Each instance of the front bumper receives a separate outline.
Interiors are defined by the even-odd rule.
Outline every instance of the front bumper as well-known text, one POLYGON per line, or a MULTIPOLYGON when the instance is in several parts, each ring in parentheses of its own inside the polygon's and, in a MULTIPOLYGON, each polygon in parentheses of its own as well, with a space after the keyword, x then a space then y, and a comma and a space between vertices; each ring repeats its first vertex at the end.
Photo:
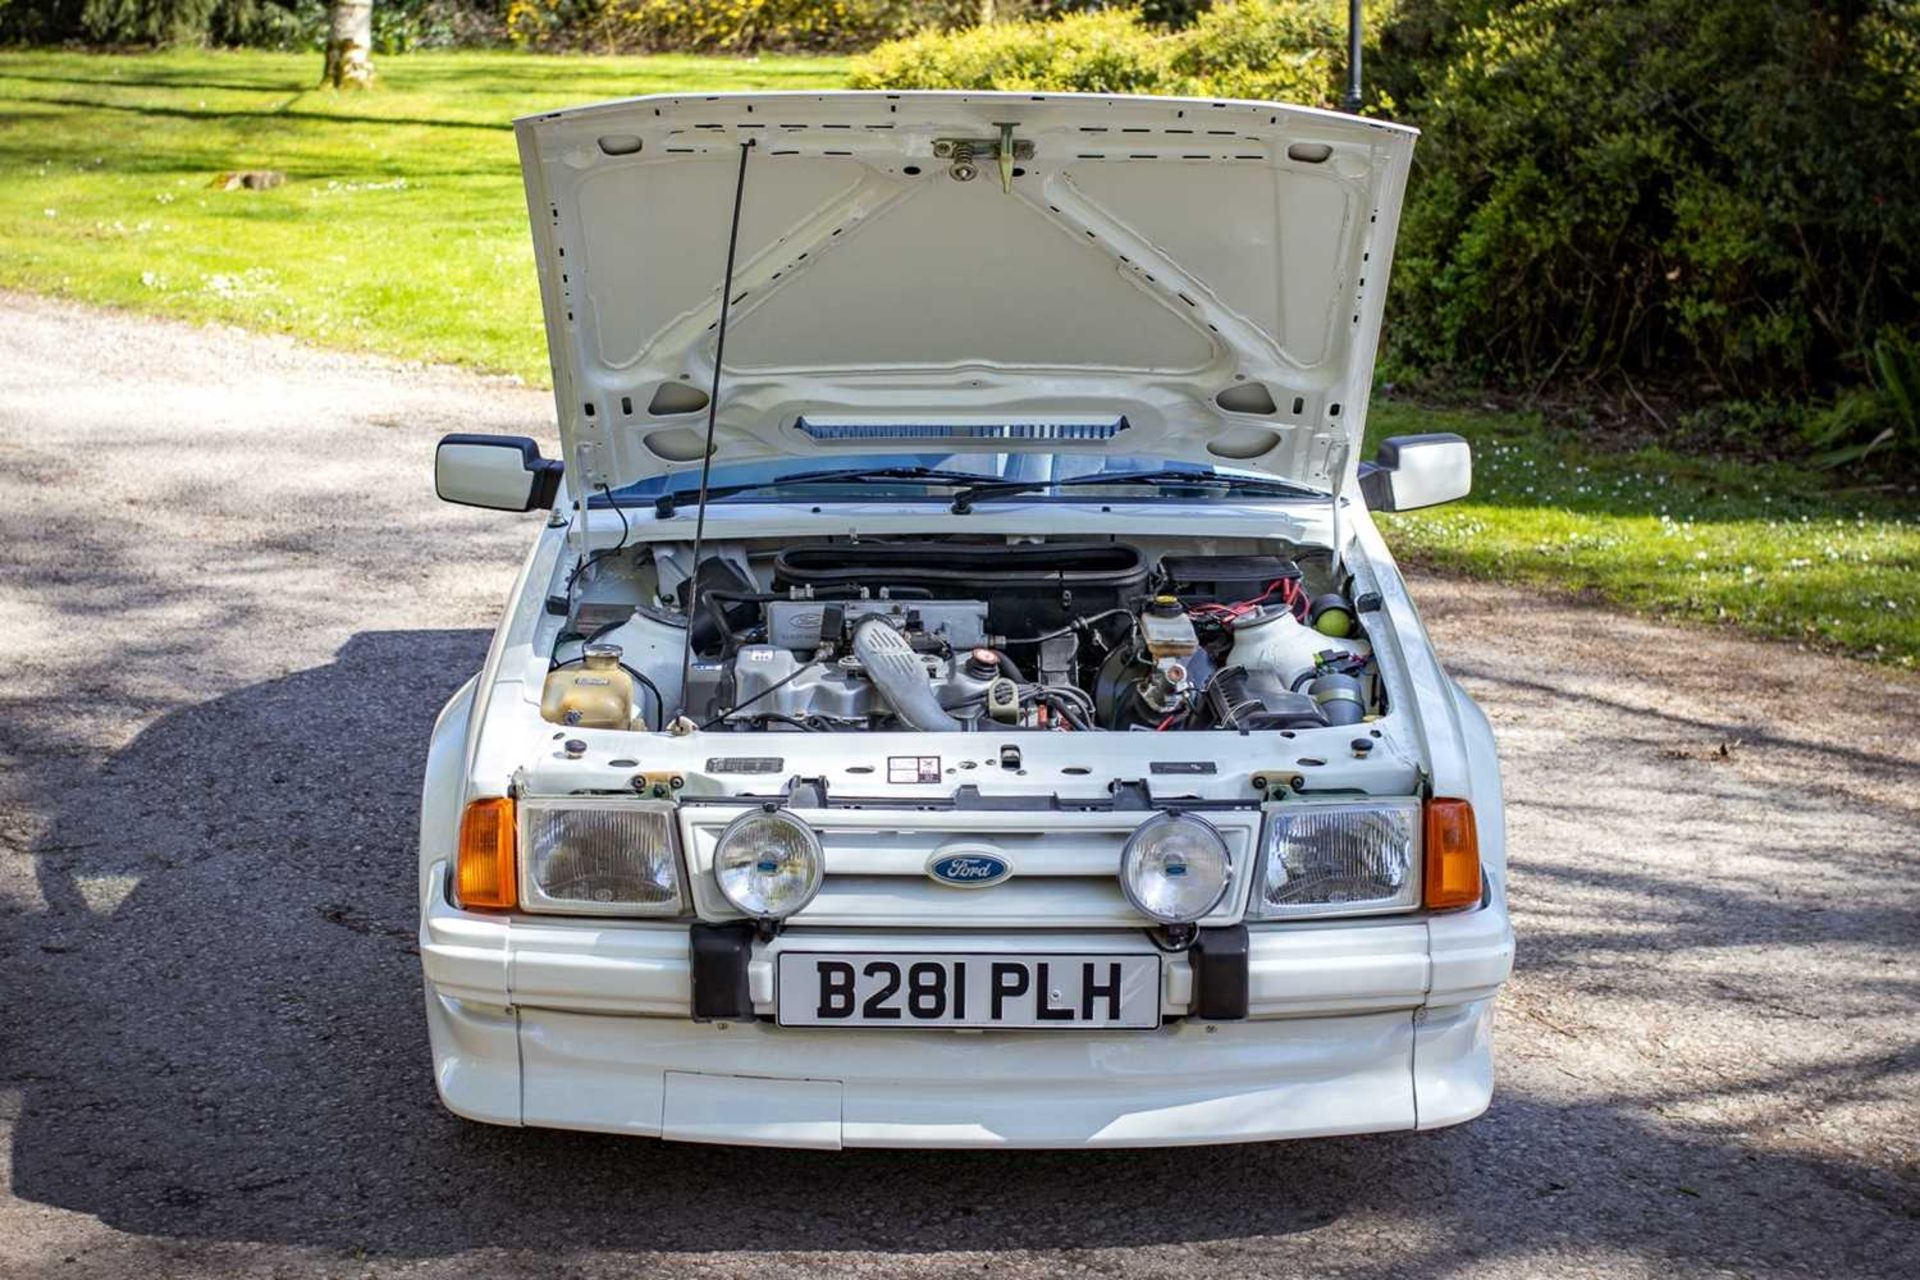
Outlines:
MULTIPOLYGON (((507 919, 457 911, 435 889, 422 921, 421 951, 437 1085, 448 1108, 475 1120, 660 1136, 683 1140, 808 1147, 1117 1146, 1229 1142, 1438 1127, 1477 1116, 1491 1099, 1491 997, 1512 966, 1512 934, 1501 906, 1425 919, 1299 923, 1251 930, 1247 1020, 1209 1023, 1193 1018, 1146 1032, 804 1030, 754 1022, 692 1022, 689 938, 684 925, 507 919)), ((926 950, 927 932, 815 930, 756 945, 748 979, 757 1013, 772 1014, 774 958, 782 947, 926 950)), ((968 933, 950 940, 968 950, 1029 952, 1137 946, 1138 934, 968 933)), ((1167 957, 1162 998, 1166 1013, 1183 1014, 1193 994, 1192 970, 1184 957, 1167 957)))

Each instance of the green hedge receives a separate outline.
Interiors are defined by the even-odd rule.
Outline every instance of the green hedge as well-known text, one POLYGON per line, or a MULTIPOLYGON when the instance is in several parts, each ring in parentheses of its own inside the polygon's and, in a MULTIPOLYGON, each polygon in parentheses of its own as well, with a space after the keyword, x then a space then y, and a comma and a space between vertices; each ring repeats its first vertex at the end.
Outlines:
POLYGON ((0 42, 79 42, 102 45, 198 43, 286 47, 317 35, 324 16, 319 0, 0 0, 0 42))
POLYGON ((1818 5, 1799 0, 1646 0, 1601 6, 1587 0, 1527 0, 1458 34, 1406 110, 1425 131, 1399 259, 1396 306, 1399 349, 1413 361, 1529 388, 1616 373, 1677 387, 1699 398, 1747 402, 1824 400, 1846 385, 1868 382, 1870 352, 1920 322, 1920 4, 1905 0, 1818 5))

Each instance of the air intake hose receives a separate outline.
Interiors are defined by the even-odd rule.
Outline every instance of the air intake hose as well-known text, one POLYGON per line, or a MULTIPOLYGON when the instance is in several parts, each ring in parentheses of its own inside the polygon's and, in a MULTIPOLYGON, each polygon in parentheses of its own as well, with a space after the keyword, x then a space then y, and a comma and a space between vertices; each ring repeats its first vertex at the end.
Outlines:
POLYGON ((960 731, 964 725, 940 705, 923 662, 900 633, 880 618, 870 618, 858 624, 853 637, 853 650, 887 706, 909 727, 924 731, 960 731))

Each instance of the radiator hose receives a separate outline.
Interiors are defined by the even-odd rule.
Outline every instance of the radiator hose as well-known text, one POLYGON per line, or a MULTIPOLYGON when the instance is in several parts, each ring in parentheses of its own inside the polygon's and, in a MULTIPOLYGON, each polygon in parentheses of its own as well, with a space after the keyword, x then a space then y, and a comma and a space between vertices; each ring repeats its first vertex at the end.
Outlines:
POLYGON ((910 728, 925 731, 961 731, 964 725, 941 706, 921 659, 897 630, 880 618, 870 618, 858 624, 853 637, 853 651, 888 707, 910 728))

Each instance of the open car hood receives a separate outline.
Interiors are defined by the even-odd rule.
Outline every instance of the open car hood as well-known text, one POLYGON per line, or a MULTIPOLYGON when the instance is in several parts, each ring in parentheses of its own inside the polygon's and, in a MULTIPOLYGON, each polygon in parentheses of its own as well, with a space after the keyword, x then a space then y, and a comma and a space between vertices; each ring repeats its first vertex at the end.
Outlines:
POLYGON ((1096 452, 1234 466, 1323 487, 1354 460, 1362 433, 1388 270, 1415 131, 1377 121, 1276 104, 1141 97, 927 92, 656 96, 550 113, 517 121, 568 475, 576 494, 699 465, 705 433, 730 220, 743 149, 748 157, 715 440, 717 462, 782 457, 827 467, 851 453, 993 451, 1096 452))

